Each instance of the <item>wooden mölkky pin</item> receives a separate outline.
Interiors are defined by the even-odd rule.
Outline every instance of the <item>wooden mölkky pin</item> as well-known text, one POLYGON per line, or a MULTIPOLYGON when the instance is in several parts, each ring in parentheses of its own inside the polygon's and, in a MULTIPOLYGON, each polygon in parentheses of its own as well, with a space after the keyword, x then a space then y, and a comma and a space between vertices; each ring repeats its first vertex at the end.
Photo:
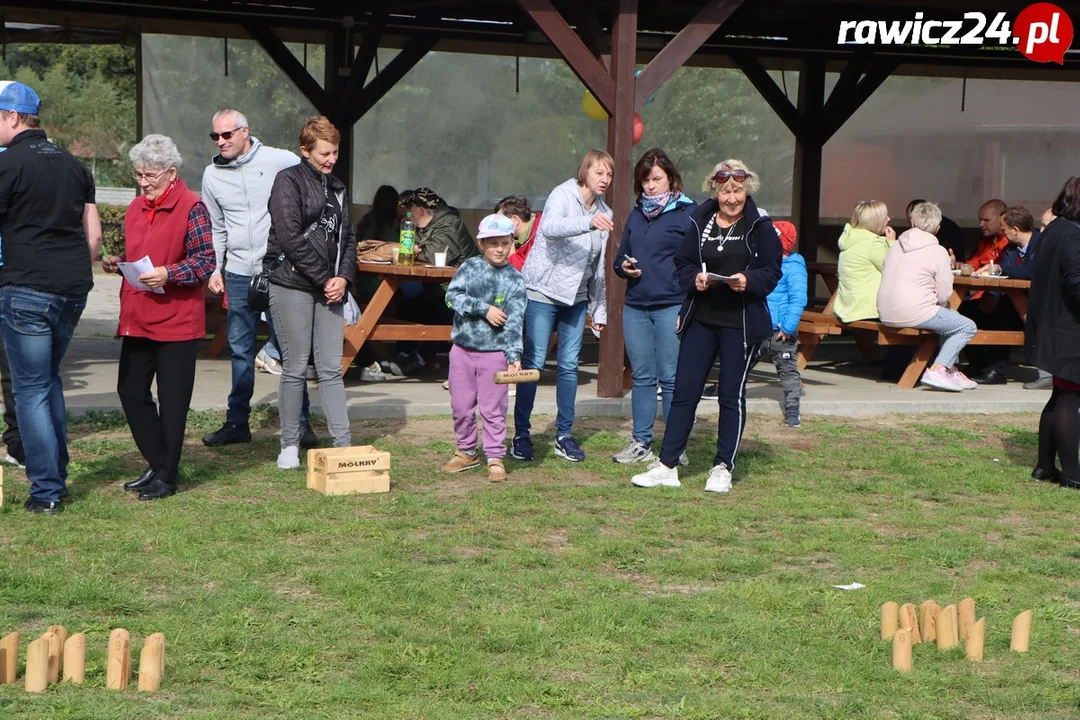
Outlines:
POLYGON ((965 652, 967 659, 976 662, 982 662, 983 658, 985 627, 985 617, 970 625, 965 642, 965 652))
POLYGON ((940 610, 936 617, 936 640, 938 648, 943 650, 955 647, 958 641, 956 605, 949 605, 940 610))
POLYGON ((1012 626, 1010 649, 1014 652, 1027 652, 1029 649, 1031 624, 1032 620, 1032 611, 1028 610, 1018 615, 1014 620, 1012 626))
POLYGON ((958 635, 959 639, 966 639, 969 630, 975 621, 975 600, 969 597, 961 601, 958 606, 958 635))
POLYGON ((4 469, 0 468, 0 507, 2 507, 4 502, 3 481, 3 470, 4 469))
POLYGON ((883 604, 881 608, 881 640, 891 640, 896 631, 899 629, 899 621, 898 606, 896 602, 889 601, 883 604))
POLYGON ((899 608, 899 623, 900 629, 906 629, 910 631, 912 645, 917 644, 921 641, 921 636, 919 628, 918 619, 914 605, 911 603, 906 603, 899 608))
POLYGON ((42 635, 42 638, 47 640, 49 644, 48 663, 48 671, 49 684, 56 684, 59 680, 60 665, 62 653, 62 646, 59 635, 50 630, 42 635))
POLYGON ((86 636, 82 633, 76 633, 67 639, 64 645, 63 660, 63 679, 77 685, 83 684, 85 680, 85 662, 86 636))
POLYGON ((540 371, 535 369, 522 369, 524 370, 514 372, 510 371, 498 371, 494 373, 494 384, 501 385, 523 383, 532 383, 539 382, 540 376, 540 371))
POLYGON ((106 689, 113 690, 123 690, 127 688, 130 676, 130 633, 122 628, 116 628, 110 634, 107 659, 107 668, 106 689))
POLYGON ((921 640, 924 642, 932 642, 936 641, 936 622, 937 614, 941 611, 935 600, 930 600, 921 604, 919 609, 920 613, 920 622, 921 640))
POLYGON ((164 650, 165 636, 160 632, 147 637, 140 655, 140 662, 138 682, 138 691, 153 692, 159 690, 164 667, 164 650))
POLYGON ((910 630, 902 629, 895 632, 893 636, 893 665, 894 669, 905 672, 911 670, 912 666, 912 644, 910 630))
POLYGON ((20 641, 20 632, 13 632, 3 638, 0 642, 0 684, 13 684, 16 680, 20 641))
POLYGON ((43 636, 28 644, 25 677, 25 691, 33 693, 39 693, 44 691, 49 683, 49 645, 51 640, 47 637, 43 636))

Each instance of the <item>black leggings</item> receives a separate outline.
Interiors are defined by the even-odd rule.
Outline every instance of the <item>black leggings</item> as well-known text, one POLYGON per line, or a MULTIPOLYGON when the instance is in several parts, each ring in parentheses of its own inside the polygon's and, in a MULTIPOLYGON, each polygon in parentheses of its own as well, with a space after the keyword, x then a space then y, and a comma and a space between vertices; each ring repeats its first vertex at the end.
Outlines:
POLYGON ((1039 454, 1038 467, 1046 472, 1053 472, 1055 468, 1055 456, 1060 457, 1062 478, 1073 480, 1080 480, 1080 392, 1069 391, 1054 387, 1052 394, 1041 415, 1039 426, 1039 454))

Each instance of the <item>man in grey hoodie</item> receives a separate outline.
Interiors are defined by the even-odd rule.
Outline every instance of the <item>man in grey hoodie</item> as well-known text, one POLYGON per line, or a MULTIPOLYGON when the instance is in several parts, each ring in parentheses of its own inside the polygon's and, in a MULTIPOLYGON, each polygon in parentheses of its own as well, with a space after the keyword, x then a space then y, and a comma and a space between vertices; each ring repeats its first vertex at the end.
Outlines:
MULTIPOLYGON (((227 332, 231 352, 232 386, 228 401, 226 421, 220 429, 203 437, 203 443, 211 447, 252 441, 249 426, 250 404, 254 389, 256 335, 260 314, 247 309, 247 292, 251 277, 261 271, 271 223, 268 207, 269 195, 278 172, 299 163, 299 158, 291 152, 265 146, 251 135, 246 117, 236 109, 223 109, 214 115, 211 135, 220 152, 204 171, 202 182, 202 199, 211 215, 216 269, 208 283, 209 289, 216 294, 225 293, 227 302, 227 332)), ((316 439, 307 420, 307 395, 305 390, 302 446, 314 446, 316 439)))

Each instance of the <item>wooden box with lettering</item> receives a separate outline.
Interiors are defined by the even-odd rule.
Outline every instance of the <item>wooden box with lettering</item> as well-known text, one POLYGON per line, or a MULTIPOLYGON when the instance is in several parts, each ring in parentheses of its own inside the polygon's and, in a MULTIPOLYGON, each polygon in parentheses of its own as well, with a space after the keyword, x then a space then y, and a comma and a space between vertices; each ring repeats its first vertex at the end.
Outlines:
POLYGON ((307 486, 325 495, 338 495, 389 492, 391 456, 389 452, 381 452, 372 446, 359 446, 347 448, 315 449, 308 451, 308 465, 307 486))

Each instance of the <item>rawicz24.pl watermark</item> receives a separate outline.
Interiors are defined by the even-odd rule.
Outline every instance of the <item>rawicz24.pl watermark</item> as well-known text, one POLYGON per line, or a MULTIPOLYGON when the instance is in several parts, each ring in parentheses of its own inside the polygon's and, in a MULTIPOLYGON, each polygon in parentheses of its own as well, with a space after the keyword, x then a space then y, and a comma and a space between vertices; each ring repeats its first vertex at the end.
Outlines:
POLYGON ((999 12, 990 19, 984 12, 965 12, 962 19, 946 20, 925 20, 923 12, 916 12, 913 20, 862 20, 840 21, 837 44, 882 45, 970 45, 983 46, 989 42, 1001 45, 1015 45, 1024 56, 1034 61, 1063 63, 1065 53, 1071 46, 1073 38, 1073 26, 1069 15, 1059 7, 1051 3, 1041 2, 1025 7, 1011 23, 1006 12, 999 12))

